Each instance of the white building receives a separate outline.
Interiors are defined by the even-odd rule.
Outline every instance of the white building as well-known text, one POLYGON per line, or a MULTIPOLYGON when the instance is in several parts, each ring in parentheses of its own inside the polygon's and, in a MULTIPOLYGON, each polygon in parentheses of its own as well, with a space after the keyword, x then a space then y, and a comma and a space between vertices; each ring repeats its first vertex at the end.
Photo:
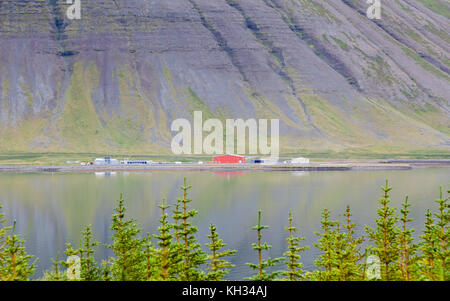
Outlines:
POLYGON ((108 157, 100 158, 96 158, 94 162, 94 165, 104 166, 105 165, 119 165, 119 161, 116 159, 111 159, 113 158, 106 156, 108 157))
POLYGON ((308 164, 310 163, 310 159, 301 157, 299 158, 295 158, 291 160, 291 163, 294 164, 308 164))

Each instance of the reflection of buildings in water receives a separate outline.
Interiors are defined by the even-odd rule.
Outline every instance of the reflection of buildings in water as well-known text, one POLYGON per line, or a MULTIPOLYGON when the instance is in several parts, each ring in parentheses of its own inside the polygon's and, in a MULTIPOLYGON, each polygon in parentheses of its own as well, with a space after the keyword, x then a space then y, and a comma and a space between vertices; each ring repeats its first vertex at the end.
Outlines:
POLYGON ((214 172, 214 174, 220 177, 224 177, 228 179, 230 179, 232 177, 243 175, 245 174, 245 171, 228 171, 226 172, 214 172))
POLYGON ((308 175, 308 172, 304 171, 296 171, 292 172, 293 177, 294 176, 301 177, 308 175))
POLYGON ((107 176, 106 177, 114 176, 118 173, 114 172, 95 172, 95 176, 98 177, 103 177, 107 176))

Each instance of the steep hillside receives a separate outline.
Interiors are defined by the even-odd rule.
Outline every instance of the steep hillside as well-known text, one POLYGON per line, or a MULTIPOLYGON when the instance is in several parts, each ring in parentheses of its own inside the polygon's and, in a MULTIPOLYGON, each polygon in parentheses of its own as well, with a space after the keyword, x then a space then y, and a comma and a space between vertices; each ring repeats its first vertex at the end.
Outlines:
POLYGON ((231 118, 279 118, 281 123, 281 146, 284 153, 305 150, 316 151, 353 149, 374 152, 434 149, 450 153, 450 6, 447 0, 406 0, 382 1, 382 20, 369 20, 365 13, 368 6, 364 0, 82 0, 82 20, 70 20, 64 15, 68 6, 62 0, 0 0, 0 152, 101 152, 168 153, 171 139, 170 124, 176 118, 192 118, 192 111, 202 110, 204 117, 231 118))

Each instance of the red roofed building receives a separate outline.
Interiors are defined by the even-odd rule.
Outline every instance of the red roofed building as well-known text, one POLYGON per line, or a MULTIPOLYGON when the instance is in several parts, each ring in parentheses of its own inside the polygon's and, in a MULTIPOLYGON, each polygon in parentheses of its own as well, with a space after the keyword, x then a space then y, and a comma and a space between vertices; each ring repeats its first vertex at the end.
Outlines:
POLYGON ((217 156, 213 158, 213 162, 216 163, 245 163, 245 157, 236 155, 231 155, 227 154, 225 155, 217 156))

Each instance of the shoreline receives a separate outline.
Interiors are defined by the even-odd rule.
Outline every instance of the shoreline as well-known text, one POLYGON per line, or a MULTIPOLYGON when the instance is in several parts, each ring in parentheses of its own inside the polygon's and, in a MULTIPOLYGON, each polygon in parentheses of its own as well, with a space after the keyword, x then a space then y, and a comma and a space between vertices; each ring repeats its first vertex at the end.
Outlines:
POLYGON ((357 162, 348 162, 344 163, 328 162, 318 162, 306 164, 284 164, 280 163, 268 165, 251 163, 237 164, 202 164, 192 163, 174 164, 170 163, 162 164, 154 164, 143 166, 129 166, 117 165, 99 166, 93 165, 89 166, 63 165, 0 165, 0 173, 81 173, 104 172, 129 172, 174 171, 186 171, 191 172, 196 171, 203 172, 207 171, 214 172, 229 172, 252 171, 339 171, 362 170, 409 170, 419 168, 450 168, 450 160, 434 160, 430 161, 422 160, 413 161, 415 160, 399 161, 357 162))

